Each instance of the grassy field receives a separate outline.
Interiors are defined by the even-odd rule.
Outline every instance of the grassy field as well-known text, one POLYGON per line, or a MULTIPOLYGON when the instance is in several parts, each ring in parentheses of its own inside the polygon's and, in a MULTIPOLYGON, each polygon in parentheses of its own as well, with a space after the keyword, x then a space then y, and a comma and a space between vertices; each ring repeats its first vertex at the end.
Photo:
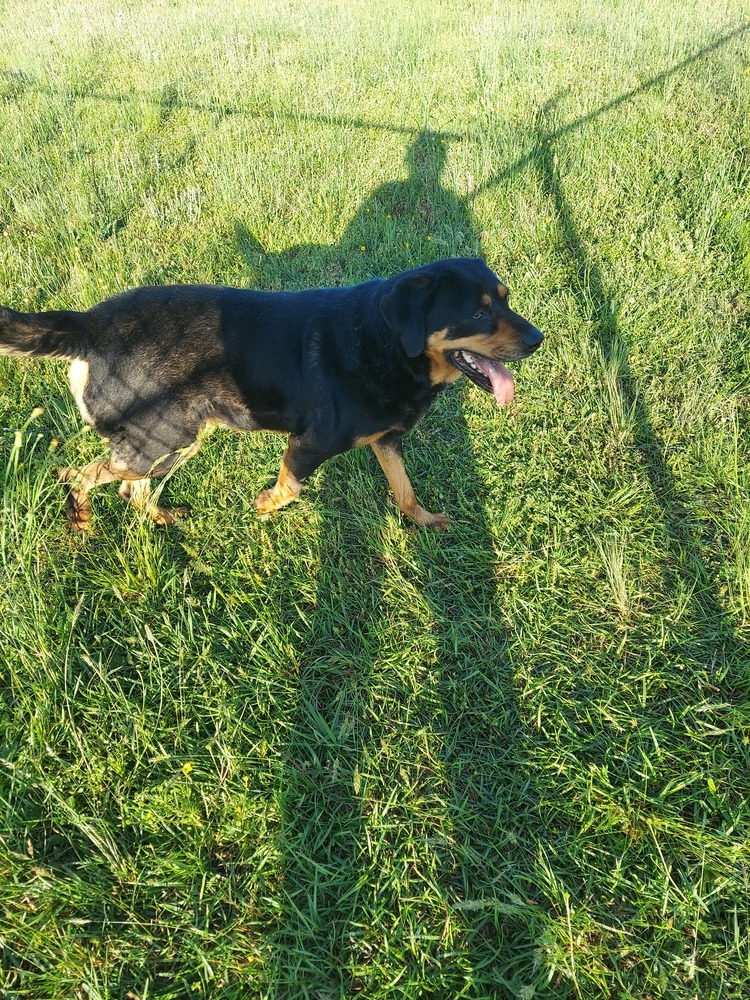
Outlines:
POLYGON ((0 358, 0 937, 3 998, 217 998, 687 998, 725 1000, 750 996, 750 376, 750 2, 514 0, 504 4, 262 0, 255 3, 9 0, 0 3, 0 303, 20 309, 81 308, 133 284, 203 281, 274 289, 353 282, 445 256, 482 254, 511 287, 513 305, 548 334, 541 351, 517 369, 517 401, 507 413, 471 385, 454 385, 407 441, 407 463, 424 506, 452 516, 452 530, 438 537, 403 521, 369 448, 328 462, 295 505, 261 524, 252 500, 275 474, 284 444, 277 436, 217 433, 165 489, 193 506, 193 518, 165 531, 145 523, 107 488, 94 495, 94 533, 69 535, 53 468, 99 458, 103 443, 83 430, 60 362, 0 358))

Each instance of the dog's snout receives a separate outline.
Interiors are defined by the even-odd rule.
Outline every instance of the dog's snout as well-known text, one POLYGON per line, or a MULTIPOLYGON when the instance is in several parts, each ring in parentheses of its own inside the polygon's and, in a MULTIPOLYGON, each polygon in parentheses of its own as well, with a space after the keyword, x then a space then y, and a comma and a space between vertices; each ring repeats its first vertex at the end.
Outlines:
POLYGON ((530 325, 523 335, 522 339, 525 347, 530 351, 536 350, 543 341, 544 337, 540 330, 530 325))

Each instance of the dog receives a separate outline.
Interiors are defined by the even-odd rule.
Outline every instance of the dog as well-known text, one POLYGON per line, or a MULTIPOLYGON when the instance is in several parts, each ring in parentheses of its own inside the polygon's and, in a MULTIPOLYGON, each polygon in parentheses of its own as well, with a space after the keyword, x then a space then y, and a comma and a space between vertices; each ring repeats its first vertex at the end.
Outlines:
POLYGON ((296 499, 306 478, 328 458, 367 444, 373 449, 401 511, 419 525, 442 531, 450 522, 446 515, 429 512, 419 504, 403 464, 402 438, 426 413, 440 389, 464 375, 504 406, 513 399, 514 379, 504 363, 526 358, 542 344, 543 334, 508 306, 508 289, 480 258, 456 258, 437 261, 386 279, 375 279, 353 286, 273 293, 202 284, 142 287, 118 294, 84 311, 19 312, 0 307, 0 354, 59 357, 70 361, 70 387, 83 419, 109 443, 110 457, 80 469, 64 468, 57 473, 67 492, 67 515, 72 530, 87 530, 91 517, 90 490, 99 485, 120 481, 119 496, 161 524, 170 524, 190 509, 159 507, 151 495, 151 479, 162 477, 197 452, 206 430, 221 424, 241 431, 268 430, 290 435, 275 484, 255 497, 256 513, 264 518, 296 499))

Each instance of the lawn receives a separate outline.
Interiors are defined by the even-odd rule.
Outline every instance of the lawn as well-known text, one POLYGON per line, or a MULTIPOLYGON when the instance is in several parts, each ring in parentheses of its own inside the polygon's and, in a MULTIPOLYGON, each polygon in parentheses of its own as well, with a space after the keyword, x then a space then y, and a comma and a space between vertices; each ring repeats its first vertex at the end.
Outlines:
POLYGON ((94 496, 94 531, 84 538, 67 532, 54 468, 101 458, 104 444, 82 428, 61 362, 0 358, 0 946, 0 996, 21 1000, 516 998, 738 999, 750 995, 750 82, 750 2, 511 0, 507 3, 275 0, 244 4, 174 0, 8 0, 0 5, 0 303, 18 309, 82 308, 134 284, 213 282, 272 289, 351 283, 448 256, 481 254, 510 287, 513 306, 547 334, 540 352, 516 367, 516 402, 506 412, 464 379, 450 388, 406 442, 406 462, 422 504, 453 518, 445 535, 424 532, 400 516, 369 448, 336 458, 314 475, 298 503, 260 523, 252 499, 274 477, 284 445, 277 435, 217 433, 164 487, 168 497, 192 504, 192 519, 158 530, 103 487, 94 496))

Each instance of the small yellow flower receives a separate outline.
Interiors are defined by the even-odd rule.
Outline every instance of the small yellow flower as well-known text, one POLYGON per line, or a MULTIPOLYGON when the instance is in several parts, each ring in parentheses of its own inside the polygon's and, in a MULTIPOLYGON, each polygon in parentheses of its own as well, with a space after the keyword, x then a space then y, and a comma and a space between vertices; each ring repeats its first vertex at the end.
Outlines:
POLYGON ((189 775, 193 770, 193 766, 191 762, 187 762, 182 765, 181 771, 186 775, 189 775))
POLYGON ((404 243, 406 249, 410 247, 410 243, 408 241, 404 243))
POLYGON ((361 251, 365 251, 366 250, 366 246, 365 245, 361 245, 360 248, 361 251))

